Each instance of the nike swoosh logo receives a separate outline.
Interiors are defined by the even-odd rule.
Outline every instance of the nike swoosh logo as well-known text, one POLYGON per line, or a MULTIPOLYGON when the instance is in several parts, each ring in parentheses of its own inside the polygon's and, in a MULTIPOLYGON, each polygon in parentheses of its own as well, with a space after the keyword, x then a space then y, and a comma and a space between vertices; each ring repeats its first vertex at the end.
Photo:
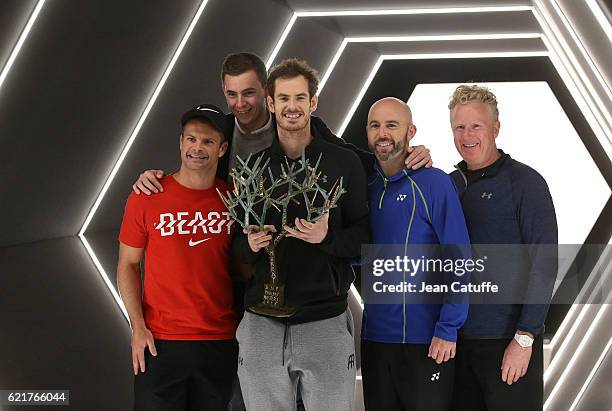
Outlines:
POLYGON ((189 241, 189 246, 193 247, 208 240, 210 240, 210 238, 206 238, 206 239, 195 241, 194 242, 191 238, 189 241))

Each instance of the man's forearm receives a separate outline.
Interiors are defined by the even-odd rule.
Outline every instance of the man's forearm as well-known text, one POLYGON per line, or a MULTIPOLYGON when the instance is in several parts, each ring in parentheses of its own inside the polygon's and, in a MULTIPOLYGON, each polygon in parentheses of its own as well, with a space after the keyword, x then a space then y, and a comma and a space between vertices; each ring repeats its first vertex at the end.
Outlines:
POLYGON ((118 268, 117 279, 119 292, 122 300, 126 308, 132 329, 138 327, 145 326, 142 308, 142 284, 140 268, 140 264, 120 263, 118 268))

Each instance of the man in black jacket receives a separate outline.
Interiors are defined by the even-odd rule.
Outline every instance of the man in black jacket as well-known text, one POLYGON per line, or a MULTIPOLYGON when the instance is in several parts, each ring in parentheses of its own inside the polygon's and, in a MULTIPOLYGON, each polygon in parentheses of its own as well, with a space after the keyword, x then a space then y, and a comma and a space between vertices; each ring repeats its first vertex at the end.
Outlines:
POLYGON ((277 134, 270 148, 263 151, 264 158, 268 158, 273 175, 279 176, 281 165, 299 162, 302 155, 314 165, 321 157, 318 170, 325 175, 318 183, 329 192, 341 176, 346 193, 338 201, 337 205, 316 222, 305 221, 305 204, 289 204, 286 227, 281 225, 281 213, 267 212, 264 230, 256 231, 253 226, 234 242, 246 262, 254 264, 253 276, 247 285, 245 303, 247 310, 238 328, 239 354, 238 372, 247 409, 285 410, 293 408, 297 389, 299 385, 306 409, 348 410, 352 408, 356 371, 352 316, 347 306, 347 294, 353 278, 350 261, 359 255, 361 245, 370 242, 365 174, 358 158, 353 152, 327 142, 311 125, 311 114, 317 107, 318 74, 302 60, 286 59, 271 70, 268 81, 268 108, 275 114, 277 134), (253 310, 253 306, 262 301, 264 296, 264 283, 270 279, 270 263, 267 254, 261 250, 269 245, 273 233, 284 230, 289 234, 276 246, 276 265, 284 290, 285 304, 295 308, 295 313, 288 317, 265 316, 253 310))

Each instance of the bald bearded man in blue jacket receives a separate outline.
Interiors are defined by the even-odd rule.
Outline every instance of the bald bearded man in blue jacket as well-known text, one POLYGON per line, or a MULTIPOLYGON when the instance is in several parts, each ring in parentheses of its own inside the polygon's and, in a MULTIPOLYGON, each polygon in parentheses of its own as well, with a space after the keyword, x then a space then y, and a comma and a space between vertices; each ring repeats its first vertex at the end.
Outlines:
MULTIPOLYGON (((414 303, 413 296, 404 292, 402 303, 389 296, 389 304, 369 303, 367 297, 364 311, 362 333, 362 368, 365 406, 367 410, 448 410, 451 404, 454 376, 454 358, 458 330, 466 320, 468 309, 467 296, 460 297, 460 303, 444 301, 437 303, 414 303)), ((401 251, 420 244, 458 244, 469 259, 469 238, 460 202, 451 179, 447 174, 436 168, 413 170, 404 166, 405 148, 416 132, 410 108, 399 99, 389 97, 377 101, 369 110, 367 127, 368 143, 377 160, 376 171, 370 179, 368 188, 372 239, 373 244, 396 244, 401 251)))

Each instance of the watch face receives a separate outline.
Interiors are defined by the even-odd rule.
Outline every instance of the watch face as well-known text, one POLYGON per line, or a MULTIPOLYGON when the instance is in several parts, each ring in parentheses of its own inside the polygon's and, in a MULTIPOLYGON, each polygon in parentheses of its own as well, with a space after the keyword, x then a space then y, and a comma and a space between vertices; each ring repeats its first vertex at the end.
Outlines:
POLYGON ((525 348, 530 346, 532 345, 533 339, 528 336, 529 335, 518 335, 517 333, 516 338, 516 339, 519 344, 520 345, 525 348))

